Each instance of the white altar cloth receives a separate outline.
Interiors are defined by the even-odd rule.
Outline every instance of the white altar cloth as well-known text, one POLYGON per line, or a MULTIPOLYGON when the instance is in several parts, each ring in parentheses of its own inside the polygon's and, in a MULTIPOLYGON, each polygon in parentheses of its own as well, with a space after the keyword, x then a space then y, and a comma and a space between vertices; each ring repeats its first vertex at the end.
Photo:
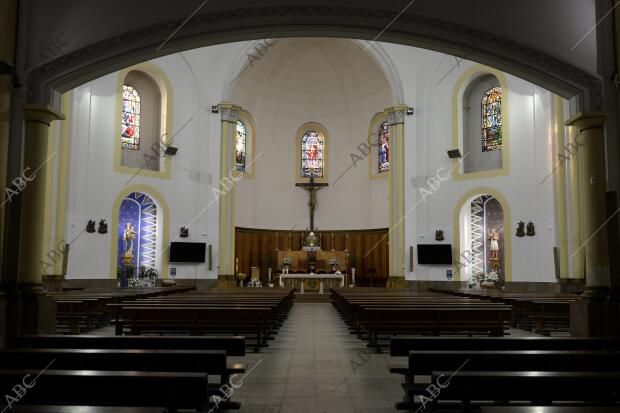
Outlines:
MULTIPOLYGON (((340 286, 344 288, 344 274, 299 274, 287 273, 289 274, 281 273, 279 280, 280 287, 284 287, 283 281, 285 278, 294 279, 303 279, 301 280, 310 279, 318 279, 320 283, 319 293, 322 294, 324 293, 323 288, 323 279, 340 279, 340 286)), ((304 284, 302 281, 300 292, 302 295, 304 292, 304 284)))

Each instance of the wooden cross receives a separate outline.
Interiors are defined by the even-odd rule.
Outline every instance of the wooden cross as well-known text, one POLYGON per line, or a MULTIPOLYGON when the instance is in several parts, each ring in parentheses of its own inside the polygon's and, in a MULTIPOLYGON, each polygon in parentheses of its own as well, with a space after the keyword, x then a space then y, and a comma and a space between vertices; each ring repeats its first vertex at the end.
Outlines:
POLYGON ((296 183, 296 186, 301 187, 309 192, 309 204, 310 226, 310 231, 314 231, 314 214, 317 202, 316 193, 319 190, 323 187, 328 186, 328 183, 316 183, 314 180, 314 172, 311 172, 310 179, 309 183, 296 183))

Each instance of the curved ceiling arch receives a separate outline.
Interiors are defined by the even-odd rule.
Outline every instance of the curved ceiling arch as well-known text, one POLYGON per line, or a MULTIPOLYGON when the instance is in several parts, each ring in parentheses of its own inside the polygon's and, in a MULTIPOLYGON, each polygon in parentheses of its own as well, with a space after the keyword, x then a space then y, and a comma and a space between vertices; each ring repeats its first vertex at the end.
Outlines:
POLYGON ((372 1, 370 6, 352 4, 344 5, 311 4, 307 2, 274 6, 268 0, 259 5, 248 1, 244 8, 219 2, 214 11, 204 10, 190 18, 172 19, 144 25, 82 46, 33 69, 26 73, 32 101, 54 105, 58 92, 63 92, 103 75, 143 61, 189 49, 235 41, 285 37, 336 37, 374 41, 380 33, 380 41, 409 45, 450 54, 490 66, 530 81, 566 98, 576 98, 580 110, 600 108, 602 103, 602 92, 600 78, 575 65, 541 50, 497 34, 426 15, 415 14, 409 10, 401 14, 390 2, 382 8, 372 1), (162 40, 182 26, 162 47, 162 40))

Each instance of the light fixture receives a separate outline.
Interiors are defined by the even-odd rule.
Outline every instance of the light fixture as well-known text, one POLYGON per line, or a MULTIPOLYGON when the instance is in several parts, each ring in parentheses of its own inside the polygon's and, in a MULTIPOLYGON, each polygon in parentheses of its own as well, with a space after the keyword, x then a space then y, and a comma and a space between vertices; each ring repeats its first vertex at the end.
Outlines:
POLYGON ((213 106, 211 106, 211 112, 214 113, 218 113, 219 111, 219 106, 215 105, 213 106))
POLYGON ((450 159, 461 158, 462 156, 459 149, 453 149, 447 151, 448 156, 450 159))
POLYGON ((408 107, 406 111, 406 114, 409 115, 413 115, 414 113, 414 108, 412 107, 408 107))

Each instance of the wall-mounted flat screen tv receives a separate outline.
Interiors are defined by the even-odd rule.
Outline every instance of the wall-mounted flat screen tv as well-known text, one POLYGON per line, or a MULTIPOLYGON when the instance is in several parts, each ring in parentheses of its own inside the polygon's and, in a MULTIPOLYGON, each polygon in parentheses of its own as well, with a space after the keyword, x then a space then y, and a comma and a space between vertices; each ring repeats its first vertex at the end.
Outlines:
POLYGON ((418 264, 431 265, 435 264, 444 265, 452 265, 452 246, 449 244, 418 244, 417 247, 418 264))
POLYGON ((206 243, 182 242, 172 242, 170 245, 170 251, 169 262, 184 262, 201 263, 205 262, 206 248, 206 243))

